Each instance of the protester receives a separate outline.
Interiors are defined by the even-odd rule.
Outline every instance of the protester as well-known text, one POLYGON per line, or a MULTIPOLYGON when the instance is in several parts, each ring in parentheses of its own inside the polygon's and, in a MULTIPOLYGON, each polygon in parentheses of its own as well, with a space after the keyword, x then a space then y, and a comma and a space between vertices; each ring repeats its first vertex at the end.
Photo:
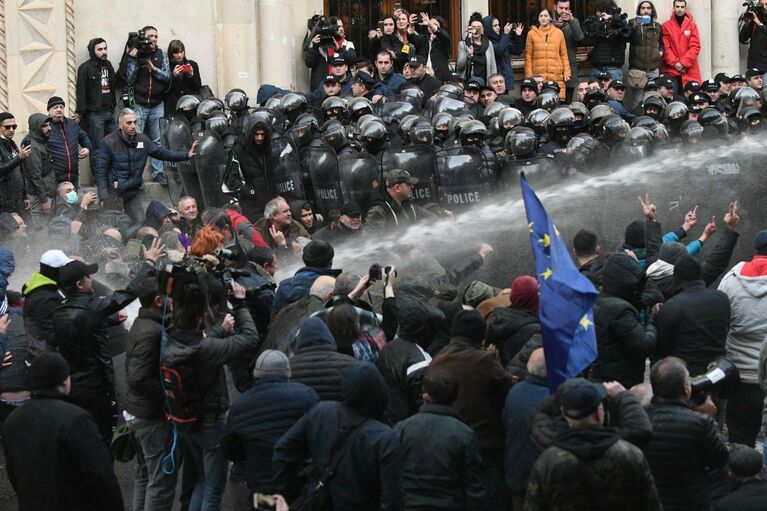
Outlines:
POLYGON ((565 37, 562 31, 551 23, 551 14, 545 9, 540 12, 538 17, 539 25, 531 27, 528 33, 525 48, 525 75, 530 76, 541 73, 545 80, 554 80, 559 86, 559 92, 560 98, 564 103, 566 92, 565 82, 570 81, 571 73, 565 37))
POLYGON ((0 213, 16 213, 27 209, 26 185, 20 167, 22 163, 31 153, 31 146, 19 148, 12 139, 18 126, 13 115, 8 112, 2 112, 0 116, 0 130, 2 131, 0 141, 0 213))
POLYGON ((169 90, 166 93, 164 100, 164 110, 166 115, 176 110, 176 105, 181 96, 191 94, 197 94, 200 90, 202 85, 199 67, 195 60, 187 59, 185 47, 182 41, 175 39, 169 43, 167 54, 171 71, 171 81, 169 90))
POLYGON ((467 37, 458 44, 458 55, 456 63, 456 72, 462 75, 466 81, 473 77, 477 77, 486 80, 491 75, 497 73, 497 66, 494 48, 487 36, 483 34, 484 30, 484 26, 481 17, 471 21, 467 30, 467 37))
POLYGON ((51 118, 51 131, 48 137, 47 145, 49 154, 52 160, 57 183, 67 181, 73 183, 76 188, 80 188, 79 177, 79 160, 87 157, 94 148, 86 132, 80 128, 74 119, 65 117, 65 102, 61 97, 53 96, 48 99, 47 106, 48 114, 51 118))
POLYGON ((557 0, 555 3, 555 8, 552 14, 552 24, 564 33, 568 56, 569 67, 571 71, 570 78, 566 84, 566 101, 569 102, 574 99, 574 90, 578 85, 578 64, 576 56, 577 43, 581 42, 585 36, 578 19, 573 14, 571 0, 557 0))
POLYGON ((699 31, 691 13, 687 9, 687 0, 674 0, 672 17, 662 25, 663 39, 663 63, 660 71, 675 80, 675 92, 679 93, 691 81, 702 82, 698 61, 698 57, 701 47, 699 31))

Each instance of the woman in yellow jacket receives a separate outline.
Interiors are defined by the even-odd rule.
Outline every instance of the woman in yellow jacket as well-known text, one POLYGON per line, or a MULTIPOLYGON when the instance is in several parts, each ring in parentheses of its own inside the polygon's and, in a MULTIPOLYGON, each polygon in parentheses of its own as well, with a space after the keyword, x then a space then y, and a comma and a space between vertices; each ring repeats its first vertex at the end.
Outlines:
POLYGON ((532 26, 527 35, 525 53, 525 78, 535 75, 542 75, 546 81, 551 80, 558 82, 560 89, 560 98, 564 102, 566 90, 565 82, 569 79, 571 75, 565 38, 563 32, 551 23, 551 16, 548 10, 544 9, 538 16, 539 26, 532 26))

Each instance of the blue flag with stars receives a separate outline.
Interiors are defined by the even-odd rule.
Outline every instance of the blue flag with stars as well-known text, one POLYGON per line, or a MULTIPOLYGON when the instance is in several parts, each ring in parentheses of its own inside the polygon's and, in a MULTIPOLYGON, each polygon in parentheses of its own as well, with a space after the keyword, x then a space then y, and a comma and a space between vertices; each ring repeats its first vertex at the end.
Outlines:
POLYGON ((523 174, 521 181, 523 199, 525 206, 540 293, 539 318, 541 322, 543 345, 547 368, 549 389, 552 395, 563 381, 576 376, 591 364, 597 355, 596 340, 592 311, 598 293, 589 279, 580 273, 576 267, 560 235, 536 194, 528 185, 523 174))

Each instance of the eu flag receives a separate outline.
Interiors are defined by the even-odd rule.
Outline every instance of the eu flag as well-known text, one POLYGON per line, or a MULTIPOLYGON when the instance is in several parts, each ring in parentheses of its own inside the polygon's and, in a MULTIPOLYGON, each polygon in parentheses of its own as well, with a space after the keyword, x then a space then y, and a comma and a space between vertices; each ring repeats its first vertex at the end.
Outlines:
POLYGON ((522 193, 525 206, 540 293, 539 317, 541 322, 543 345, 547 368, 549 389, 552 394, 564 380, 574 377, 590 365, 597 356, 596 340, 591 309, 597 298, 597 292, 590 280, 579 272, 556 228, 534 191, 528 185, 523 175, 521 179, 522 193))

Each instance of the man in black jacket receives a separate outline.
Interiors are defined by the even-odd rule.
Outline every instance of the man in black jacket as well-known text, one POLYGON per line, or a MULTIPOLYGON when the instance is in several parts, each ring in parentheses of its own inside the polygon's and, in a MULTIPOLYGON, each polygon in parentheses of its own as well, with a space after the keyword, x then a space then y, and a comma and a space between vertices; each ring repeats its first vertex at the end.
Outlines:
POLYGON ((164 248, 156 238, 149 249, 142 248, 142 257, 146 262, 136 276, 124 290, 116 291, 108 296, 96 296, 93 291, 93 280, 91 275, 98 271, 98 264, 89 265, 77 260, 60 267, 58 283, 67 298, 56 307, 53 314, 54 346, 67 360, 72 368, 72 400, 90 412, 97 424, 104 443, 109 446, 113 430, 116 426, 117 407, 115 395, 115 382, 111 348, 107 331, 108 326, 119 324, 127 317, 118 313, 137 297, 139 284, 153 272, 155 262, 163 255, 164 248))
POLYGON ((13 115, 8 112, 1 112, 0 117, 0 213, 19 213, 26 209, 26 189, 20 166, 23 160, 29 156, 32 150, 29 146, 18 148, 12 139, 18 126, 13 115))
POLYGON ((92 143, 86 132, 82 129, 74 119, 65 117, 65 102, 61 97, 53 96, 47 102, 48 114, 51 118, 52 128, 47 141, 49 153, 53 162, 57 183, 67 181, 72 183, 79 189, 79 160, 88 157, 93 148, 92 143))
POLYGON ((395 425, 394 430, 399 439, 403 462, 403 486, 404 504, 407 509, 476 510, 482 509, 489 492, 481 476, 482 458, 477 435, 462 419, 459 413, 451 406, 458 395, 458 381, 446 372, 438 370, 427 371, 423 383, 423 404, 417 414, 395 425))
POLYGON ((761 454, 754 449, 741 444, 731 444, 728 467, 730 478, 735 481, 736 487, 732 492, 719 500, 714 507, 714 511, 761 511, 767 501, 767 480, 762 479, 763 466, 761 454))
POLYGON ((162 387, 160 369, 160 352, 162 339, 163 313, 170 314, 169 299, 164 298, 159 289, 157 279, 147 277, 138 287, 138 296, 141 306, 130 330, 125 354, 126 392, 124 405, 127 412, 136 418, 132 423, 135 432, 137 459, 133 495, 133 509, 171 509, 174 498, 178 471, 167 474, 161 467, 166 453, 166 447, 172 443, 173 436, 172 425, 165 419, 163 406, 165 401, 162 387))
POLYGON ((584 27, 588 37, 593 38, 594 46, 589 55, 592 65, 591 77, 595 78, 599 72, 607 72, 613 80, 623 80, 623 66, 625 59, 625 48, 632 35, 631 29, 625 18, 621 16, 620 10, 612 0, 602 0, 596 4, 595 9, 596 15, 586 20, 584 27))
POLYGON ((2 440, 7 466, 7 474, 19 498, 19 508, 32 510, 53 509, 69 511, 123 510, 121 491, 107 450, 99 440, 99 433, 93 420, 87 412, 69 401, 68 397, 71 387, 68 364, 60 354, 46 353, 36 358, 29 369, 29 386, 32 393, 31 400, 11 413, 4 425, 2 440))
POLYGON ((78 67, 76 86, 77 102, 75 112, 72 117, 76 122, 84 124, 94 149, 90 157, 91 168, 95 170, 97 153, 102 139, 107 135, 115 131, 116 127, 114 112, 116 105, 115 93, 114 89, 116 76, 114 68, 108 59, 107 43, 103 38, 97 37, 90 40, 88 44, 89 59, 78 67))
POLYGON ((761 5, 761 10, 748 9, 743 18, 743 23, 740 29, 739 38, 741 44, 749 44, 746 68, 755 68, 763 71, 767 69, 767 28, 765 24, 767 17, 765 13, 765 4, 764 0, 759 0, 755 2, 761 5))
POLYGON ((710 509, 710 503, 707 493, 708 479, 705 470, 722 468, 729 458, 726 442, 712 416, 717 412, 709 398, 704 406, 710 416, 697 412, 689 403, 692 387, 689 373, 683 361, 675 357, 667 357, 655 363, 652 368, 650 377, 653 391, 653 398, 647 412, 653 425, 653 436, 643 449, 652 470, 663 506, 666 511, 694 509, 710 509))
MULTIPOLYGON (((156 144, 160 145, 160 137, 159 120, 165 115, 164 108, 164 98, 172 79, 168 56, 158 46, 158 30, 152 26, 146 26, 141 31, 151 44, 143 49, 140 56, 138 48, 131 48, 121 62, 119 71, 132 94, 129 104, 124 107, 133 106, 136 112, 138 123, 138 131, 147 135, 156 144)), ((153 180, 167 186, 167 179, 163 171, 162 163, 156 159, 152 159, 152 170, 153 180)))

